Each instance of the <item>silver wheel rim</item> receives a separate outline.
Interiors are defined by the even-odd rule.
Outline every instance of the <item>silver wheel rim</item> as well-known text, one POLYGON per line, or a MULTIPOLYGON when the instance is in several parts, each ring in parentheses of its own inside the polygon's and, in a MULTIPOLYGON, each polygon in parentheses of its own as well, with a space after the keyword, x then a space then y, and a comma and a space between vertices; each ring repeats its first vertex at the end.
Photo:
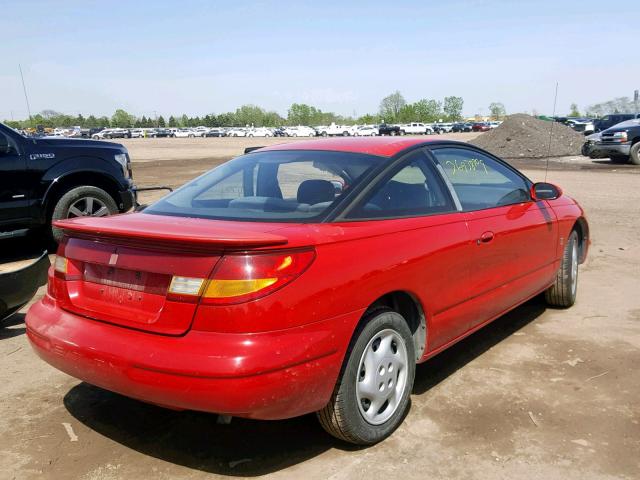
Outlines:
POLYGON ((74 202, 69 208, 67 218, 84 217, 90 216, 97 217, 107 216, 110 212, 104 202, 97 198, 89 196, 90 197, 84 197, 74 202))
POLYGON ((572 247, 571 268, 571 287, 572 295, 575 296, 577 289, 578 262, 578 251, 576 242, 574 242, 572 247))
POLYGON ((366 422, 373 425, 379 425, 385 422, 396 412, 404 394, 407 382, 408 368, 408 357, 406 347, 403 339, 395 330, 386 329, 377 333, 368 343, 360 359, 356 382, 356 394, 359 410, 366 422))

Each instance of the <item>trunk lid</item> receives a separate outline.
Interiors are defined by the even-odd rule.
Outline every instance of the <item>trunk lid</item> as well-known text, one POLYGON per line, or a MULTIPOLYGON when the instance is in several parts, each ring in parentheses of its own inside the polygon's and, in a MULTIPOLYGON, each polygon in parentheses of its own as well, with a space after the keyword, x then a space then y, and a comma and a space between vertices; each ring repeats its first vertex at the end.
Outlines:
POLYGON ((168 217, 136 213, 105 218, 84 218, 56 222, 56 226, 65 229, 66 241, 61 245, 59 253, 67 259, 67 273, 61 278, 55 278, 54 294, 63 309, 97 320, 165 335, 182 335, 190 328, 200 298, 184 299, 167 294, 173 277, 208 279, 225 250, 246 249, 287 243, 286 238, 260 231, 253 231, 241 224, 235 230, 226 222, 178 217, 168 217))

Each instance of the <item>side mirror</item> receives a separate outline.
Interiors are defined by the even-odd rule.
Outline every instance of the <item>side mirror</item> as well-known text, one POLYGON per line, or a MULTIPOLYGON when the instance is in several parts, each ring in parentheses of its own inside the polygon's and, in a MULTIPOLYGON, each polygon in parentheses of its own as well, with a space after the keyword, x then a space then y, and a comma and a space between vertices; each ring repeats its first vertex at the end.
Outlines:
POLYGON ((550 183, 543 182, 539 182, 532 185, 530 191, 531 196, 532 200, 536 201, 547 200, 553 200, 559 198, 563 193, 560 187, 550 183))

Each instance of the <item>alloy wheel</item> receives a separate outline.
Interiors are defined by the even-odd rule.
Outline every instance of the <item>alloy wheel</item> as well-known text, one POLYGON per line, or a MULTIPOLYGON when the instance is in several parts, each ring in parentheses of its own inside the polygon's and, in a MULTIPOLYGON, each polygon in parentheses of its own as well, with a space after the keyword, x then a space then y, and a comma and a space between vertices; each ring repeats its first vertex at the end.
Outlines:
POLYGON ((67 218, 84 217, 91 216, 96 217, 100 217, 109 215, 109 208, 99 199, 91 196, 81 198, 71 204, 69 208, 67 218))

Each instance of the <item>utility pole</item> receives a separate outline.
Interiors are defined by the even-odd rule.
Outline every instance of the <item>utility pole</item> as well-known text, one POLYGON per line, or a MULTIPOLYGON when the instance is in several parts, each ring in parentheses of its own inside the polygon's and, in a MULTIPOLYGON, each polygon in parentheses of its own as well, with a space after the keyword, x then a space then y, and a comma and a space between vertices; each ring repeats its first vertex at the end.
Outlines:
POLYGON ((158 125, 158 120, 157 111, 154 110, 154 116, 156 128, 160 125, 158 125))

